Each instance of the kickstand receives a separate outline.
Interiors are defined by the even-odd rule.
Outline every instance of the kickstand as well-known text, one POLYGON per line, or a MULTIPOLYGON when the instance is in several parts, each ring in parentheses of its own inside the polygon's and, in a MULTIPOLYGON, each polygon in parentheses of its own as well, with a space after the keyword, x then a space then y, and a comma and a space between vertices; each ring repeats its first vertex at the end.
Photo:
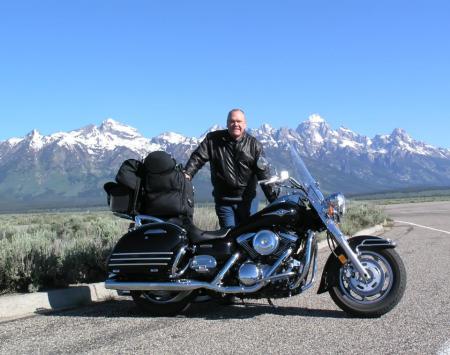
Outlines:
POLYGON ((277 308, 277 306, 273 304, 272 300, 269 298, 267 298, 267 300, 270 306, 274 307, 272 308, 277 308))
POLYGON ((245 303, 244 298, 240 298, 241 302, 244 307, 248 307, 249 306, 245 303))

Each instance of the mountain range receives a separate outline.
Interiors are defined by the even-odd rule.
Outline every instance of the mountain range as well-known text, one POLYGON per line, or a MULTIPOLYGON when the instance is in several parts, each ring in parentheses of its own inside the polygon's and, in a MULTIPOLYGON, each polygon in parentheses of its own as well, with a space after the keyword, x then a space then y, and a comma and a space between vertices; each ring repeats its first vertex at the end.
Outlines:
MULTIPOLYGON (((113 179, 122 161, 131 158, 141 159, 151 151, 164 150, 170 153, 181 163, 185 163, 192 152, 208 132, 223 128, 216 124, 199 137, 187 137, 177 133, 167 132, 152 138, 147 138, 140 134, 137 129, 108 118, 98 126, 91 125, 69 132, 60 132, 44 136, 35 129, 24 137, 10 139, 0 142, 0 210, 18 210, 22 209, 72 207, 105 204, 105 197, 102 186, 105 182, 113 179)), ((436 147, 413 139, 404 130, 397 128, 389 135, 377 135, 372 138, 358 134, 345 127, 334 129, 319 115, 311 115, 306 121, 302 122, 295 128, 274 128, 267 124, 247 131, 262 142, 266 155, 276 170, 291 170, 292 165, 288 151, 288 145, 294 146, 304 159, 313 176, 317 178, 325 192, 339 191, 356 194, 411 188, 450 187, 450 150, 436 147)), ((208 168, 203 168, 194 179, 197 201, 204 201, 211 198, 208 168)))

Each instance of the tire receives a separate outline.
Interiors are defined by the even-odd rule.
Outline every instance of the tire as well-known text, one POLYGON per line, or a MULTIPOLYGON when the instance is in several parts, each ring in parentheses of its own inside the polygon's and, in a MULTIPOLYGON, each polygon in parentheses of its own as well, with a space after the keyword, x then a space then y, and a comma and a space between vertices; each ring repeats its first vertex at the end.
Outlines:
POLYGON ((368 318, 379 317, 393 309, 400 301, 404 293, 406 286, 406 272, 405 267, 400 257, 396 251, 392 249, 383 249, 379 250, 364 250, 359 257, 360 261, 367 269, 372 278, 366 283, 358 279, 358 273, 354 272, 351 264, 344 265, 336 271, 337 284, 329 290, 330 296, 337 305, 348 314, 354 316, 368 318))
POLYGON ((135 303, 141 311, 149 315, 156 316, 174 316, 178 314, 189 307, 191 301, 194 296, 194 292, 190 291, 185 292, 139 291, 132 291, 131 295, 135 303))

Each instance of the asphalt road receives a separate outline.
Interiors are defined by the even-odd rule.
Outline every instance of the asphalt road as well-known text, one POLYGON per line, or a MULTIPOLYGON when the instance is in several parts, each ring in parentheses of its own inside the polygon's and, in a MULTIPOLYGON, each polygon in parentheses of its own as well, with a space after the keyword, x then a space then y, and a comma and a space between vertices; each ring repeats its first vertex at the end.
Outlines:
MULTIPOLYGON (((297 353, 396 354, 400 353, 429 354, 450 354, 450 270, 450 202, 386 206, 386 210, 393 219, 401 221, 384 235, 398 242, 398 251, 404 260, 408 274, 408 284, 403 300, 392 312, 378 319, 363 319, 351 318, 335 306, 328 294, 316 295, 317 287, 300 296, 274 301, 278 308, 272 308, 263 300, 246 305, 220 306, 211 302, 194 305, 181 316, 174 318, 154 318, 142 316, 129 299, 113 301, 80 309, 32 317, 0 324, 0 353, 125 353, 167 354, 254 353, 258 354, 277 353, 297 353), (433 230, 402 222, 412 223, 439 230, 433 230)), ((328 251, 323 248, 321 258, 321 266, 328 251)))

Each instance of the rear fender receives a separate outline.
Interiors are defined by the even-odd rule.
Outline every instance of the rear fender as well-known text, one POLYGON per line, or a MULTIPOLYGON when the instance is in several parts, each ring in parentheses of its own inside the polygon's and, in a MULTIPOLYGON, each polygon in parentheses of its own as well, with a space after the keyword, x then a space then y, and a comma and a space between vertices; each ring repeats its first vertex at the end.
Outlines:
MULTIPOLYGON (((322 276, 320 285, 317 293, 320 294, 326 292, 332 287, 338 285, 338 278, 339 270, 342 265, 341 261, 335 255, 339 256, 344 253, 342 248, 339 245, 329 257, 325 265, 322 276)), ((347 240, 352 248, 356 253, 366 250, 391 249, 396 247, 396 243, 391 240, 373 236, 358 236, 347 240)))

